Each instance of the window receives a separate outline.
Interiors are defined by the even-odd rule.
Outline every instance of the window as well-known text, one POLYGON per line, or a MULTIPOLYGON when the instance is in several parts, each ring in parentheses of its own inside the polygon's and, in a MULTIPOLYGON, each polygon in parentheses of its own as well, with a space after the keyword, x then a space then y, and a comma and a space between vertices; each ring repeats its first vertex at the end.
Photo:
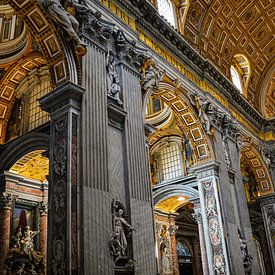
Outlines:
POLYGON ((158 98, 150 97, 149 102, 148 100, 146 111, 146 115, 151 115, 155 114, 159 112, 163 109, 164 105, 158 98))
POLYGON ((172 143, 167 146, 160 151, 160 159, 162 167, 162 174, 163 180, 168 180, 182 175, 182 171, 181 154, 179 147, 177 143, 172 143))
POLYGON ((173 179, 184 175, 183 162, 182 145, 182 139, 179 137, 170 137, 172 136, 161 139, 153 148, 150 153, 150 158, 152 178, 152 184, 156 184, 165 181, 173 179))
POLYGON ((175 27, 175 19, 174 15, 173 6, 171 2, 172 1, 166 0, 159 0, 157 1, 159 14, 163 16, 171 25, 175 27))
POLYGON ((230 68, 231 76, 233 84, 239 89, 241 93, 247 96, 247 89, 251 74, 251 70, 249 60, 242 54, 235 54, 232 61, 232 65, 230 68))
POLYGON ((235 68, 232 66, 231 66, 230 70, 233 84, 239 89, 241 93, 243 92, 242 87, 241 80, 239 75, 235 68))

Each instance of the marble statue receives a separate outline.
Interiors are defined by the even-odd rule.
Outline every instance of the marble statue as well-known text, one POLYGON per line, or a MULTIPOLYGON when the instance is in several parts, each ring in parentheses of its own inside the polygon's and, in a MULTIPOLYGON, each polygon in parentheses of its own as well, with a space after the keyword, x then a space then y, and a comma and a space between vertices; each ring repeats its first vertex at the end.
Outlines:
POLYGON ((170 274, 171 272, 170 255, 169 249, 168 247, 168 243, 167 241, 163 241, 161 244, 160 249, 161 253, 161 257, 162 273, 165 274, 170 274))
POLYGON ((199 118, 202 123, 203 126, 205 130, 208 135, 211 135, 211 123, 209 115, 210 111, 211 113, 210 106, 210 102, 207 98, 200 96, 198 97, 199 113, 199 118))
POLYGON ((200 95, 197 93, 189 93, 189 97, 191 104, 195 107, 198 112, 198 115, 204 129, 208 135, 212 135, 211 130, 211 123, 210 116, 213 112, 211 102, 204 96, 200 95))
MULTIPOLYGON (((62 5, 60 1, 61 0, 41 0, 40 2, 49 14, 53 20, 60 29, 62 33, 68 40, 72 40, 76 44, 75 49, 76 53, 79 55, 85 55, 87 51, 86 48, 85 44, 81 41, 77 33, 78 33, 79 27, 79 23, 74 16, 67 11, 62 5)), ((69 4, 73 7, 71 8, 75 8, 79 11, 84 12, 88 11, 86 7, 78 3, 74 0, 72 0, 69 4)))
POLYGON ((248 254, 247 245, 248 240, 247 242, 247 240, 241 237, 241 234, 239 228, 238 230, 238 236, 240 245, 241 253, 241 257, 243 261, 243 263, 246 268, 251 266, 252 260, 253 259, 251 255, 248 254))
POLYGON ((113 200, 112 207, 113 215, 113 219, 112 223, 113 225, 113 229, 109 243, 109 248, 110 246, 111 253, 115 258, 115 262, 122 258, 128 258, 127 255, 127 250, 128 242, 126 236, 127 236, 135 229, 125 220, 124 216, 124 212, 122 208, 114 201, 113 200))
POLYGON ((194 162, 193 155, 193 151, 191 143, 189 139, 187 138, 184 142, 184 147, 186 167, 187 172, 187 174, 189 170, 191 166, 192 166, 194 162))
POLYGON ((122 105, 123 104, 121 100, 120 101, 121 88, 120 86, 118 74, 116 70, 115 60, 113 52, 112 53, 109 49, 107 57, 107 63, 106 67, 107 71, 107 94, 111 97, 120 105, 122 105))
POLYGON ((155 90, 159 89, 158 88, 159 83, 162 79, 165 73, 165 71, 163 71, 159 70, 156 66, 156 62, 154 60, 150 59, 145 63, 145 64, 142 69, 141 74, 141 83, 142 87, 145 92, 149 91, 150 89, 155 90))
POLYGON ((32 231, 29 226, 26 226, 25 229, 23 236, 20 241, 20 245, 22 250, 27 253, 33 250, 34 250, 33 238, 40 232, 38 231, 32 231))

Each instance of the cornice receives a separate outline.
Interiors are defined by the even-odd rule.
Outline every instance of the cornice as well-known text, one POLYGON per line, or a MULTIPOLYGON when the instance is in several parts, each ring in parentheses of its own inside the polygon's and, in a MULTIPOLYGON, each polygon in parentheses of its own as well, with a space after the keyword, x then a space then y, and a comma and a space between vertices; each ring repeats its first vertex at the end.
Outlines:
POLYGON ((137 25, 142 28, 174 54, 178 57, 189 67, 200 76, 202 80, 206 80, 213 86, 217 88, 230 102, 234 107, 255 125, 258 129, 267 131, 266 127, 269 125, 268 121, 255 109, 231 82, 227 77, 218 70, 213 64, 198 53, 198 50, 193 48, 186 40, 180 32, 176 30, 161 16, 158 13, 154 6, 146 0, 116 0, 117 3, 130 14, 135 17, 137 25))

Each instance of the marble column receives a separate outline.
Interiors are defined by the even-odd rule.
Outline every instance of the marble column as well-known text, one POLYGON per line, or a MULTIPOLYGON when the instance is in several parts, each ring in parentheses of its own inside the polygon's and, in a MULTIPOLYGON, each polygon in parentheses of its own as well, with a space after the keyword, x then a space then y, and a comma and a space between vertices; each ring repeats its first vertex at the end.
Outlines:
POLYGON ((173 270, 173 275, 179 275, 179 265, 177 251, 176 235, 175 232, 177 228, 174 223, 174 225, 170 225, 169 229, 170 233, 171 251, 172 262, 173 270))
MULTIPOLYGON (((197 175, 200 199, 200 204, 203 232, 205 240, 205 243, 207 259, 208 271, 210 275, 217 274, 225 274, 229 275, 230 273, 226 243, 225 239, 225 235, 223 223, 223 219, 221 209, 220 199, 218 187, 218 164, 214 162, 212 163, 204 164, 193 169, 197 175)), ((202 251, 202 259, 204 256, 204 251, 202 251)), ((205 269, 205 260, 203 264, 205 269)), ((202 236, 202 233, 199 234, 202 236)))
POLYGON ((47 205, 43 203, 41 203, 40 207, 39 205, 40 217, 40 239, 39 250, 44 256, 46 260, 47 257, 47 226, 48 216, 47 209, 47 205))
POLYGON ((47 257, 48 274, 79 274, 80 263, 79 262, 79 250, 78 246, 79 240, 78 232, 80 211, 78 205, 79 201, 78 194, 78 172, 79 166, 78 156, 79 142, 78 138, 79 128, 79 113, 84 89, 70 82, 66 82, 39 100, 42 110, 47 111, 51 118, 51 129, 50 152, 49 156, 50 160, 50 165, 48 211, 48 245, 47 257))
POLYGON ((271 263, 273 274, 275 274, 275 231, 274 227, 275 221, 275 194, 271 194, 259 198, 264 222, 266 237, 266 238, 268 244, 269 254, 271 259, 271 263))
POLYGON ((0 274, 6 274, 5 265, 5 261, 9 251, 10 245, 10 237, 11 230, 10 226, 11 222, 11 214, 13 207, 14 202, 15 200, 15 196, 11 194, 7 193, 2 193, 0 196, 0 256, 1 254, 0 261, 0 274))
POLYGON ((193 243, 194 259, 194 264, 195 270, 194 274, 205 274, 202 272, 200 259, 201 258, 200 255, 200 247, 199 242, 198 240, 194 240, 193 243))
MULTIPOLYGON (((209 273, 207 256, 205 240, 203 226, 202 221, 202 217, 200 211, 200 209, 196 208, 195 209, 195 213, 193 216, 197 222, 198 226, 199 235, 199 239, 201 255, 201 260, 203 273, 204 275, 208 275, 209 273)), ((196 255, 198 254, 193 253, 196 255)), ((199 272, 198 274, 200 274, 199 272)))

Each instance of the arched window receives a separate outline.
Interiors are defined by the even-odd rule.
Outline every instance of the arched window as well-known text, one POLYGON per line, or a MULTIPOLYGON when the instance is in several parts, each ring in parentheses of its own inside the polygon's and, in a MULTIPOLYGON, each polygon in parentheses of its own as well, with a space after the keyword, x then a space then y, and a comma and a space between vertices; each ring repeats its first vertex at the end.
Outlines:
POLYGON ((230 70, 233 84, 238 88, 241 93, 243 93, 243 90, 241 80, 239 75, 236 69, 232 66, 231 66, 230 70))
POLYGON ((159 14, 163 16, 171 25, 175 27, 175 18, 174 13, 173 6, 170 0, 158 0, 157 3, 159 14))
POLYGON ((233 84, 239 89, 242 94, 247 95, 248 84, 250 79, 251 73, 250 64, 247 58, 242 54, 236 54, 233 59, 231 68, 230 69, 233 84))
POLYGON ((173 179, 178 177, 183 176, 184 173, 182 147, 182 139, 179 137, 166 137, 159 141, 152 149, 150 156, 151 168, 153 183, 154 184, 173 179))

